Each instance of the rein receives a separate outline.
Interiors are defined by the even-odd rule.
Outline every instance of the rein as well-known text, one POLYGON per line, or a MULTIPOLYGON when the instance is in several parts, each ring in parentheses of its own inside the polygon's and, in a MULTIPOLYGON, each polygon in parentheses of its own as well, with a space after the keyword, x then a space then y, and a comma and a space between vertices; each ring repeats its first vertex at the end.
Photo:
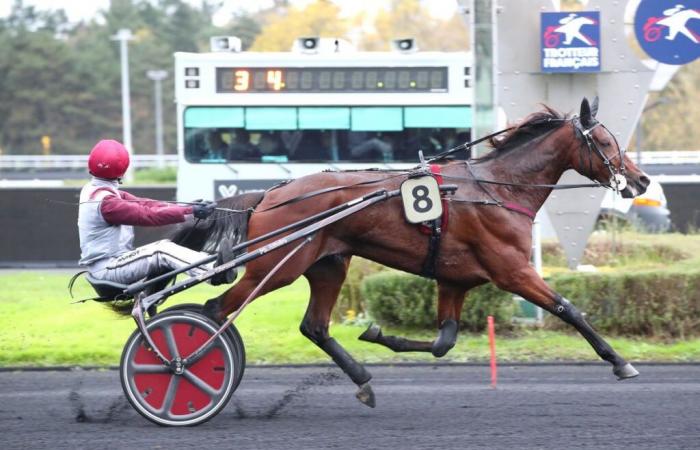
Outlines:
POLYGON ((426 163, 436 162, 442 160, 451 155, 461 150, 469 149, 482 142, 486 141, 516 128, 517 127, 509 127, 482 137, 473 141, 464 143, 452 148, 445 151, 427 160, 426 159, 426 163))
MULTIPOLYGON (((155 200, 132 200, 122 199, 122 201, 127 202, 137 202, 141 203, 146 202, 152 202, 165 203, 177 205, 195 205, 200 203, 194 202, 173 201, 155 200)), ((59 200, 51 199, 46 199, 46 202, 50 203, 74 206, 78 206, 82 204, 96 203, 100 203, 102 200, 91 200, 80 202, 71 202, 59 200)), ((242 210, 226 208, 217 206, 214 210, 218 211, 230 213, 247 213, 252 211, 252 208, 249 208, 242 210)))

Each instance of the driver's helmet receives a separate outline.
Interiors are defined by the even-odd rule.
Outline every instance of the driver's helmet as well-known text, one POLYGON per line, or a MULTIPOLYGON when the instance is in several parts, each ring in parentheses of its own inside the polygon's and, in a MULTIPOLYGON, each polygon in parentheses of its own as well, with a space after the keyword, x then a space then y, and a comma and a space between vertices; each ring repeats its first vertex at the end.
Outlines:
POLYGON ((115 140, 101 140, 94 146, 89 155, 88 166, 90 174, 96 177, 107 179, 117 179, 123 177, 129 166, 130 160, 129 153, 123 144, 115 140))

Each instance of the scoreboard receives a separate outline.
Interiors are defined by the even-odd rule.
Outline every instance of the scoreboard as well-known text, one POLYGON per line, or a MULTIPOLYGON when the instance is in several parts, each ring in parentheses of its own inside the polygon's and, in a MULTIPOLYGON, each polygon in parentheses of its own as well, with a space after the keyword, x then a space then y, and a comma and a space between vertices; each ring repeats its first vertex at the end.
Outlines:
POLYGON ((446 92, 448 87, 447 82, 447 67, 373 67, 314 67, 310 68, 292 67, 279 68, 269 67, 216 67, 216 85, 218 93, 263 93, 267 92, 282 93, 374 93, 391 92, 395 93, 416 92, 446 92))
POLYGON ((175 85, 176 103, 184 109, 188 106, 341 106, 364 105, 368 106, 413 105, 471 105, 473 97, 472 84, 472 56, 466 52, 418 52, 407 54, 396 52, 340 52, 329 54, 308 54, 293 52, 239 52, 179 53, 175 54, 175 85))

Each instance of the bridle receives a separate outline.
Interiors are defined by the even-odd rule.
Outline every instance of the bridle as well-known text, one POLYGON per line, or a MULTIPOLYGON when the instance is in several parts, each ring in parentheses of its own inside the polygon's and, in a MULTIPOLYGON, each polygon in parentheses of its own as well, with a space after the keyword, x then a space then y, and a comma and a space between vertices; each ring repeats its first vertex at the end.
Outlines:
MULTIPOLYGON (((625 175, 626 171, 624 160, 624 153, 613 133, 601 123, 595 120, 587 129, 583 125, 579 116, 575 116, 570 119, 577 134, 583 142, 588 150, 588 177, 594 180, 593 169, 593 154, 600 158, 610 174, 610 180, 608 185, 601 185, 612 189, 619 192, 625 189, 627 182, 625 175), (610 158, 601 150, 592 136, 592 131, 599 126, 606 130, 612 137, 618 150, 617 154, 610 158), (618 157, 620 160, 619 167, 615 167, 612 161, 618 157)), ((584 170, 585 164, 585 151, 582 144, 580 155, 581 169, 584 170)))

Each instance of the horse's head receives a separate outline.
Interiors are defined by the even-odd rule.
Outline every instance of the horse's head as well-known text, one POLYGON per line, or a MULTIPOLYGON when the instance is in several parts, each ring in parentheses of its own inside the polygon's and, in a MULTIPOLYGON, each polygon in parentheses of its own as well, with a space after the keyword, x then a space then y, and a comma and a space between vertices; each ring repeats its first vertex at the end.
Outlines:
POLYGON ((580 114, 572 120, 576 135, 581 144, 579 154, 573 156, 571 164, 577 172, 593 180, 612 187, 617 190, 626 198, 631 198, 643 194, 650 182, 648 176, 633 163, 626 155, 611 132, 595 118, 598 108, 598 98, 596 97, 591 106, 585 97, 581 104, 580 114))

